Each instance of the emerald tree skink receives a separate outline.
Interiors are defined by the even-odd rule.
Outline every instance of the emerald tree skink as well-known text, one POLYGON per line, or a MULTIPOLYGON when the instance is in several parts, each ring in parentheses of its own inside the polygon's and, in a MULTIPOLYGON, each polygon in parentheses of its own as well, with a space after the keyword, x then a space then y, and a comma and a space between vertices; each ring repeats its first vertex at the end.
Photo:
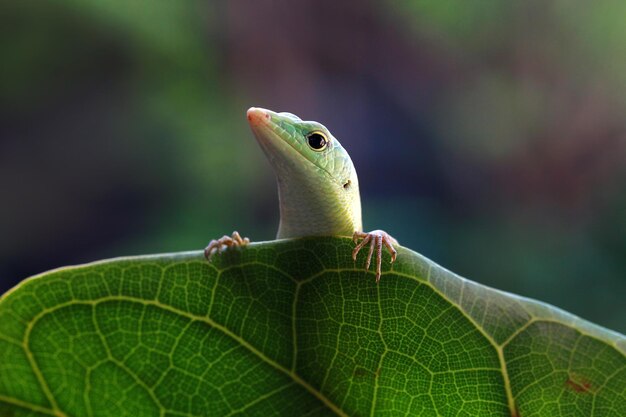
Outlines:
MULTIPOLYGON (((393 246, 399 243, 386 232, 380 230, 364 233, 362 229, 361 206, 357 174, 349 155, 336 138, 320 122, 304 121, 291 113, 278 113, 265 109, 252 107, 247 111, 247 118, 254 135, 270 162, 277 178, 280 206, 280 222, 277 239, 313 236, 352 236, 356 245, 352 253, 354 261, 361 248, 369 244, 369 251, 365 267, 368 271, 375 250, 376 254, 376 283, 380 280, 383 245, 391 254, 391 262, 395 261, 397 252, 393 246)), ((212 255, 229 247, 247 245, 250 239, 241 237, 238 232, 211 241, 205 250, 205 256, 210 260, 212 255)))

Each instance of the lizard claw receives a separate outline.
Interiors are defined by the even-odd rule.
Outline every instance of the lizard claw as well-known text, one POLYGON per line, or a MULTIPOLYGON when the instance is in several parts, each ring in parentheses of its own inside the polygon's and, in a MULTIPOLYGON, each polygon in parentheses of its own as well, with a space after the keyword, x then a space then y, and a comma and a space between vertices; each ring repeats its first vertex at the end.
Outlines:
POLYGON ((356 231, 353 233, 353 240, 356 245, 352 253, 353 260, 356 261, 357 255, 363 247, 369 243, 369 252, 366 260, 365 269, 369 270, 375 247, 376 249, 376 282, 380 282, 381 273, 382 251, 383 244, 391 254, 391 264, 395 261, 397 256, 397 252, 393 245, 398 245, 398 241, 384 231, 380 230, 376 230, 367 233, 356 231), (360 243, 356 244, 359 239, 363 239, 360 243))
POLYGON ((220 253, 226 249, 230 247, 238 247, 245 246, 250 243, 250 239, 246 237, 242 238, 238 232, 234 231, 231 236, 224 235, 222 238, 211 240, 207 247, 204 250, 204 256, 209 262, 215 253, 220 253))

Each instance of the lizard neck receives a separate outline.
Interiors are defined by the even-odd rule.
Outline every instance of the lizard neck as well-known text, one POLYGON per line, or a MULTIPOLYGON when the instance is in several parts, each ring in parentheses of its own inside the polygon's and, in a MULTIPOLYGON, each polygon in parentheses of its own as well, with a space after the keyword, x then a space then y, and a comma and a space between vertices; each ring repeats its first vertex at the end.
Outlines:
POLYGON ((311 178, 311 176, 297 175, 293 173, 287 178, 277 177, 280 211, 280 223, 277 238, 293 238, 311 236, 352 236, 355 231, 362 231, 361 206, 357 179, 355 174, 347 190, 342 185, 330 181, 324 182, 324 178, 311 178))

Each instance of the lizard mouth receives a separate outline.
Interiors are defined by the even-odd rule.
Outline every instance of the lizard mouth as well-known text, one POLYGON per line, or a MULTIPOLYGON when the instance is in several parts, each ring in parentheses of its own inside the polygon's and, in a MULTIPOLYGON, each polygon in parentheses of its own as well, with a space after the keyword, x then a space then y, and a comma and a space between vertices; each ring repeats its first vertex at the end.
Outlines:
POLYGON ((272 119, 273 112, 260 108, 251 107, 247 112, 247 119, 257 141, 275 169, 284 168, 288 166, 296 167, 306 163, 306 159, 286 140, 279 135, 280 127, 272 119))
POLYGON ((252 107, 247 111, 247 118, 251 129, 258 143, 260 144, 264 151, 268 152, 268 158, 273 159, 276 155, 271 152, 272 149, 276 150, 281 149, 280 153, 284 153, 286 148, 290 147, 288 143, 278 135, 276 131, 278 127, 276 123, 272 119, 273 112, 262 108, 252 107))

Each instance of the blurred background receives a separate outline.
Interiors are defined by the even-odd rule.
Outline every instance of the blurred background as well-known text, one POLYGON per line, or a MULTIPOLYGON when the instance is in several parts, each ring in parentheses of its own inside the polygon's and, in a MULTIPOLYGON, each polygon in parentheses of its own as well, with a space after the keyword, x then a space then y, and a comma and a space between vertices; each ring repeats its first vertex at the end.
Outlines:
POLYGON ((295 2, 282 1, 60 0, 55 1, 3 0, 0 9, 0 294, 28 276, 56 267, 116 256, 202 249, 209 240, 236 229, 256 241, 273 239, 278 225, 278 202, 273 173, 248 129, 244 111, 252 105, 288 112, 325 123, 350 153, 359 173, 365 229, 385 228, 402 243, 463 276, 486 285, 545 301, 615 330, 626 332, 626 2, 620 1, 405 1, 388 2, 311 0, 295 2))

